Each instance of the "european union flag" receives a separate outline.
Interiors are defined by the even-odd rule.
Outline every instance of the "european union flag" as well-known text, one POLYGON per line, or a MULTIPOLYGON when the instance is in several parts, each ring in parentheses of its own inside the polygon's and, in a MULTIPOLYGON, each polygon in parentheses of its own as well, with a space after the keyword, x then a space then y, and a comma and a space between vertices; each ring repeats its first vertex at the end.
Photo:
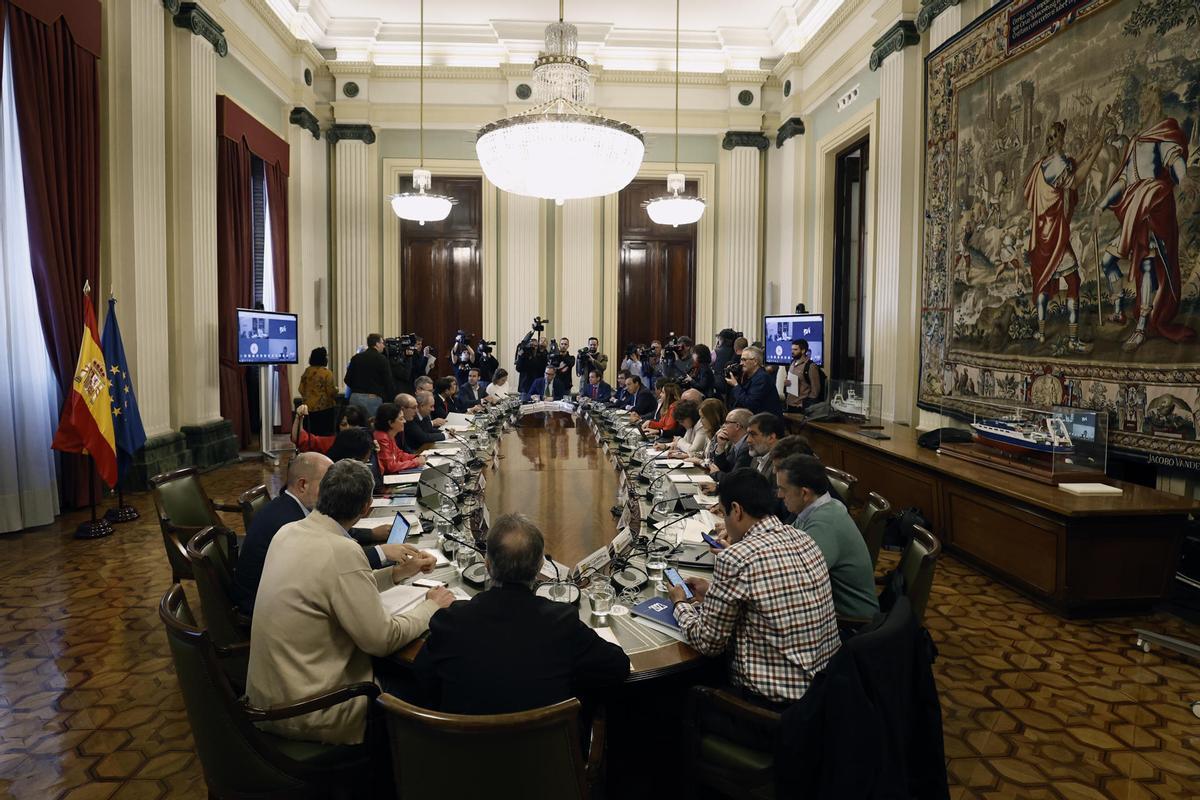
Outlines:
POLYGON ((145 445, 146 437, 126 359, 115 311, 116 298, 110 298, 108 312, 101 340, 101 344, 109 380, 118 468, 118 477, 123 477, 132 463, 133 455, 145 445))

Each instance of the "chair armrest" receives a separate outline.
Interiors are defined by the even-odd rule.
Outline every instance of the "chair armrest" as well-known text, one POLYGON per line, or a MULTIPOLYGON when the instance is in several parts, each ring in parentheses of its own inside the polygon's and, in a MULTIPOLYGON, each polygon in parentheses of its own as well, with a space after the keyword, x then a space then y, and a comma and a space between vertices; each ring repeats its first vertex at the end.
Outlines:
POLYGON ((218 501, 212 501, 212 505, 217 511, 237 513, 242 513, 242 509, 240 505, 236 503, 229 503, 218 501))
POLYGON ((340 688, 334 691, 310 697, 293 704, 266 709, 259 709, 243 701, 243 708, 251 721, 256 722, 286 719, 322 710, 361 696, 373 699, 380 694, 380 688, 373 682, 364 682, 340 688))
POLYGON ((224 658, 244 656, 248 657, 250 649, 250 641, 238 642, 227 645, 214 645, 214 649, 218 657, 224 658))
POLYGON ((606 734, 607 724, 604 706, 597 706, 592 720, 590 742, 585 771, 590 782, 599 776, 602 768, 606 743, 606 734))

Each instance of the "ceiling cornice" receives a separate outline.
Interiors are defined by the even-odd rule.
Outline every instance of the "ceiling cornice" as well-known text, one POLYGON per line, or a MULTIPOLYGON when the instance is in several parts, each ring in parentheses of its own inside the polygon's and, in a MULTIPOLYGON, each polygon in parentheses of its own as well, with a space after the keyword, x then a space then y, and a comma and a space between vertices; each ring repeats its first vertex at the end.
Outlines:
POLYGON ((845 0, 837 9, 798 50, 784 54, 771 70, 773 76, 778 80, 782 81, 787 72, 797 67, 801 67, 825 46, 830 38, 853 18, 858 16, 863 7, 869 4, 873 0, 845 0))
MULTIPOLYGON (((425 79, 442 80, 484 81, 524 79, 531 77, 531 66, 523 64, 503 64, 497 67, 426 66, 424 72, 425 79)), ((327 65, 329 72, 336 77, 363 76, 384 79, 417 80, 421 74, 418 66, 375 65, 369 62, 352 62, 328 61, 327 65)), ((679 74, 680 85, 692 86, 723 86, 736 84, 763 85, 770 79, 771 73, 766 70, 729 70, 723 73, 683 72, 679 74)), ((643 71, 606 69, 591 67, 596 83, 611 85, 617 84, 650 85, 674 83, 675 73, 668 71, 643 71)))

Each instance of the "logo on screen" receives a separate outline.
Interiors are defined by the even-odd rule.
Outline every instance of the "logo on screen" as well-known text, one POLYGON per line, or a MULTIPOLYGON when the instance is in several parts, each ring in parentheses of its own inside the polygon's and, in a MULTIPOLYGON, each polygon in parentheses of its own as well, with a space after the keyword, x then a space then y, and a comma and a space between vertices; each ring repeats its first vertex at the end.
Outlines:
POLYGON ((812 332, 812 328, 810 327, 804 327, 803 332, 804 336, 809 336, 812 332))

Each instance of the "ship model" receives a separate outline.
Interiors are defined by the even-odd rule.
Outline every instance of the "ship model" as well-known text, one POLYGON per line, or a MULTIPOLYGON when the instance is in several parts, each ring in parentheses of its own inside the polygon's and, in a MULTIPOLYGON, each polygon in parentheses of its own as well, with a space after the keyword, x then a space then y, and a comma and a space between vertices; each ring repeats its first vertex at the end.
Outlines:
POLYGON ((849 387, 844 394, 840 391, 836 392, 830 402, 831 407, 835 410, 850 416, 866 417, 865 409, 863 402, 864 398, 857 395, 855 389, 849 387))
POLYGON ((970 425, 976 439, 979 443, 1014 454, 1048 457, 1058 454, 1071 454, 1074 450, 1073 444, 1064 422, 1060 417, 1052 416, 1033 421, 1014 419, 987 419, 978 421, 970 425))

